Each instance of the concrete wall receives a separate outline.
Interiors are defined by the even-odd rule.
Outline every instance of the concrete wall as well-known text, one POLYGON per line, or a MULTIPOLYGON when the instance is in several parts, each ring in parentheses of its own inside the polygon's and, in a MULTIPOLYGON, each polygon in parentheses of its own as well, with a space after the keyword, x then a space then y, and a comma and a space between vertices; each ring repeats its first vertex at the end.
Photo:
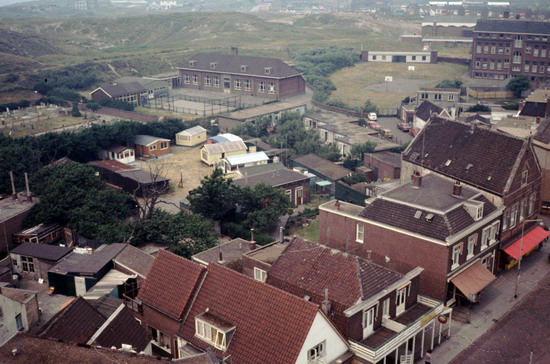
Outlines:
POLYGON ((0 308, 3 314, 0 320, 0 346, 7 340, 17 333, 16 315, 21 315, 21 319, 24 331, 28 331, 32 327, 38 322, 39 318, 38 300, 36 292, 29 291, 12 288, 1 288, 1 291, 19 291, 32 294, 32 297, 27 300, 26 303, 21 303, 0 294, 0 308))

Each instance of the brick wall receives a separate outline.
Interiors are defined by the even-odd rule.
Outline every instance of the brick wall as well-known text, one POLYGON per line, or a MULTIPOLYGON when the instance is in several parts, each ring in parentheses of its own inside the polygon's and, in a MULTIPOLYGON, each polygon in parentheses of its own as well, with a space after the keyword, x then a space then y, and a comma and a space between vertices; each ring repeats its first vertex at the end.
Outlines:
MULTIPOLYGON (((154 327, 156 329, 169 336, 171 340, 171 355, 176 357, 177 353, 174 342, 177 339, 175 334, 176 334, 182 322, 177 321, 170 317, 165 315, 154 309, 144 304, 143 305, 143 314, 141 315, 134 311, 132 311, 135 317, 141 321, 141 324, 149 333, 148 326, 154 327)), ((169 354, 166 352, 167 356, 169 354)))
POLYGON ((387 178, 392 179, 400 179, 400 173, 401 167, 395 167, 392 165, 371 157, 369 154, 364 154, 364 166, 373 169, 373 178, 376 180, 380 179, 383 180, 387 178))
POLYGON ((164 149, 161 149, 161 142, 159 141, 154 144, 157 148, 154 150, 150 150, 149 147, 136 144, 135 146, 136 151, 136 155, 141 156, 149 156, 151 155, 158 156, 170 153, 170 142, 165 142, 168 144, 168 148, 164 149))

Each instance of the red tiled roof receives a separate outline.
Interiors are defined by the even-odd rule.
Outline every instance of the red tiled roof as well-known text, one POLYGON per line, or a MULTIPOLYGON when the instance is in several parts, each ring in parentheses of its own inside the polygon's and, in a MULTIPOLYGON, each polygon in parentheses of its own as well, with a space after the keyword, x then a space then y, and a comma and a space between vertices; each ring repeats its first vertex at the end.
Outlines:
POLYGON ((296 361, 316 315, 319 310, 318 306, 273 287, 257 281, 219 265, 210 263, 208 267, 208 272, 189 314, 186 320, 179 329, 178 335, 203 350, 212 348, 218 357, 226 357, 230 355, 232 363, 253 363, 288 364, 296 361), (222 352, 195 336, 195 317, 204 313, 207 309, 210 314, 237 327, 226 351, 222 352))
POLYGON ((138 295, 138 299, 142 300, 146 304, 168 315, 177 320, 181 318, 193 295, 206 269, 201 266, 186 259, 169 252, 161 250, 156 257, 153 265, 150 270, 138 295))

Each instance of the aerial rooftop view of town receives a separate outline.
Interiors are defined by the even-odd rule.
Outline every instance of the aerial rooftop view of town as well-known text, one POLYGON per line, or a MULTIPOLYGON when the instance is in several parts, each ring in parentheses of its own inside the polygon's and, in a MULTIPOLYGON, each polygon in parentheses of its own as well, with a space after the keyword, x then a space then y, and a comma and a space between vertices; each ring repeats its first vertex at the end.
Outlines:
POLYGON ((359 0, 0 0, 0 363, 45 364, 177 363, 190 364, 375 364, 550 363, 550 83, 550 4, 548 0, 477 1, 359 0))

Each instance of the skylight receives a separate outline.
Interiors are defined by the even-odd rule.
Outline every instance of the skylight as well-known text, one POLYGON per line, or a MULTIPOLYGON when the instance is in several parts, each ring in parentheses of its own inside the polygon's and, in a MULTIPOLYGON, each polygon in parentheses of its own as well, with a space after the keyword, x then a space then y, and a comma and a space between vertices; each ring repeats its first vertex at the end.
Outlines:
POLYGON ((421 217, 422 213, 422 211, 418 210, 417 210, 414 216, 414 218, 419 219, 421 217))

